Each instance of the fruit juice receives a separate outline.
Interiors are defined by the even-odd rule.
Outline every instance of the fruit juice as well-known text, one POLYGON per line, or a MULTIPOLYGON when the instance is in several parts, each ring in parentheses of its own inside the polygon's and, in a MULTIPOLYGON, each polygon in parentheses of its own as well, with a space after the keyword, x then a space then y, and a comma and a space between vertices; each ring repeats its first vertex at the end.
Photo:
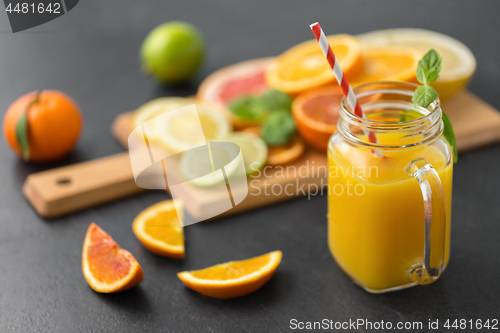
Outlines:
MULTIPOLYGON (((407 172, 407 167, 411 161, 422 157, 435 168, 442 182, 445 197, 446 219, 446 239, 444 261, 444 267, 449 262, 452 180, 453 165, 446 142, 442 137, 431 144, 405 150, 384 151, 384 157, 376 157, 371 150, 360 148, 346 142, 337 133, 333 138, 328 151, 329 173, 328 219, 329 223, 328 237, 330 250, 338 264, 351 278, 364 287, 374 292, 407 285, 413 282, 410 276, 411 266, 423 262, 425 225, 423 197, 417 180, 407 172)), ((405 144, 400 134, 388 133, 376 134, 379 142, 386 145, 400 146, 405 144)))

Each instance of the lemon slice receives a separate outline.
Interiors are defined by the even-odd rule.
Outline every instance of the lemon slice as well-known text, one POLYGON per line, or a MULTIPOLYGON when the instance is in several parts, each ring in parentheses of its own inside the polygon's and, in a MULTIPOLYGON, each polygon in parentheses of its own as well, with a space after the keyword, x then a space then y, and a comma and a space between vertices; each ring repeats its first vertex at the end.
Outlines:
POLYGON ((242 132, 235 132, 227 135, 221 140, 234 143, 240 147, 242 154, 247 175, 253 174, 263 168, 267 160, 268 154, 268 149, 266 144, 260 137, 250 133, 242 132))
MULTIPOLYGON (((158 98, 146 103, 140 107, 134 112, 132 120, 132 129, 136 128, 140 126, 144 123, 164 113, 195 103, 194 99, 177 97, 161 97, 163 98, 158 98)), ((158 138, 155 131, 147 134, 152 139, 158 138)))
POLYGON ((467 85, 475 71, 476 67, 476 60, 471 50, 461 42, 449 36, 436 32, 423 29, 403 28, 380 30, 365 33, 357 36, 363 48, 374 47, 395 46, 409 46, 417 49, 426 54, 433 47, 442 57, 442 68, 438 80, 432 84, 438 92, 441 100, 447 99, 462 89, 467 85))
POLYGON ((242 160, 237 158, 237 152, 231 147, 218 144, 213 144, 209 143, 208 148, 210 152, 209 154, 206 147, 200 147, 186 151, 182 156, 180 160, 179 165, 182 174, 189 183, 196 186, 205 187, 216 185, 225 182, 224 175, 218 166, 224 166, 225 176, 229 178, 239 169, 242 160), (214 165, 218 169, 214 170, 214 165))
POLYGON ((196 104, 197 116, 190 113, 173 113, 162 116, 160 120, 155 124, 155 130, 158 141, 166 149, 174 153, 178 153, 183 152, 197 146, 205 145, 206 141, 221 138, 231 130, 230 124, 223 114, 203 104, 196 104), (199 133, 199 124, 200 124, 204 133, 199 133))

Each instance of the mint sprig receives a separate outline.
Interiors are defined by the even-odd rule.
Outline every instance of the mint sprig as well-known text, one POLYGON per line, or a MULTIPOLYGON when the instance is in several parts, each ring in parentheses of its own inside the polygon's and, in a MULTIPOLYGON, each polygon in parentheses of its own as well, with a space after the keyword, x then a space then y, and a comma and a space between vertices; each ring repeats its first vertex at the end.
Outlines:
POLYGON ((262 125, 262 138, 268 146, 274 146, 285 145, 290 141, 295 133, 295 123, 291 114, 292 97, 278 90, 271 90, 260 96, 244 96, 231 102, 228 107, 232 113, 240 119, 258 122, 262 125))
POLYGON ((260 122, 266 119, 272 111, 279 110, 290 110, 291 108, 292 100, 290 96, 278 90, 271 90, 260 96, 243 96, 231 102, 228 107, 232 113, 241 119, 260 122))
POLYGON ((269 110, 267 108, 260 99, 252 96, 244 96, 230 103, 228 107, 233 114, 239 118, 252 121, 260 121, 264 119, 267 115, 269 110))
MULTIPOLYGON (((422 85, 415 90, 412 100, 415 106, 421 106, 426 108, 439 96, 435 89, 428 84, 435 82, 438 79, 441 68, 442 59, 438 52, 432 49, 419 61, 416 72, 416 78, 422 85)), ((456 140, 451 122, 446 114, 442 111, 442 118, 444 126, 443 134, 449 143, 452 149, 454 161, 455 164, 458 159, 456 140)))
POLYGON ((292 138, 295 132, 295 123, 291 114, 290 111, 282 109, 273 111, 266 120, 262 128, 262 138, 267 145, 272 146, 278 146, 287 144, 292 138))

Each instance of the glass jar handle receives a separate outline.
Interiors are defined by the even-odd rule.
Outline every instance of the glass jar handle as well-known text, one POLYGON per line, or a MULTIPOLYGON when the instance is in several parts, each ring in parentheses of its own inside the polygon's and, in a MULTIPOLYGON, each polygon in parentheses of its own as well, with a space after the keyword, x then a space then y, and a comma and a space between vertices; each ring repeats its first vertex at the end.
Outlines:
POLYGON ((413 266, 411 270, 411 278, 419 284, 428 284, 433 282, 439 278, 442 272, 444 263, 446 222, 446 215, 444 191, 441 181, 435 169, 425 159, 422 158, 411 161, 407 168, 407 172, 418 180, 422 194, 424 203, 425 229, 424 253, 423 262, 413 266))

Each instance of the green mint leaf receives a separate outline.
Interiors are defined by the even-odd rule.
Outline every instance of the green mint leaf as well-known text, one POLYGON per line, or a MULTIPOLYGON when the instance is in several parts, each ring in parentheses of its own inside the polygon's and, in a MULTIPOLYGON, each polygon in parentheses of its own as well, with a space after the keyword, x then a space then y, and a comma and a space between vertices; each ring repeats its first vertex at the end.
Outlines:
POLYGON ((448 116, 443 112, 442 113, 442 120, 444 125, 443 134, 450 145, 452 149, 454 163, 457 163, 458 159, 458 155, 457 148, 456 140, 453 128, 450 120, 448 116))
POLYGON ((269 110, 273 111, 282 109, 287 110, 291 110, 292 98, 286 94, 278 90, 270 90, 260 97, 263 102, 269 110))
POLYGON ((228 107, 233 114, 240 118, 247 120, 258 121, 262 121, 266 117, 269 112, 267 108, 260 98, 249 96, 244 96, 230 103, 228 107))
POLYGON ((21 115, 16 125, 16 134, 17 140, 21 148, 22 152, 22 157, 24 161, 28 161, 30 157, 30 152, 28 136, 28 127, 27 114, 27 110, 21 114, 21 115))
POLYGON ((432 48, 419 62, 417 67, 416 76, 418 81, 422 84, 426 85, 436 81, 438 77, 441 70, 441 66, 442 60, 441 56, 432 48))
POLYGON ((426 85, 422 86, 420 86, 415 90, 414 95, 412 99, 412 102, 417 106, 428 107, 438 96, 437 92, 436 91, 433 87, 426 85))
POLYGON ((262 129, 262 138, 268 146, 275 146, 284 145, 288 143, 292 138, 295 133, 295 123, 291 114, 288 110, 274 110, 269 116, 264 123, 262 129))

